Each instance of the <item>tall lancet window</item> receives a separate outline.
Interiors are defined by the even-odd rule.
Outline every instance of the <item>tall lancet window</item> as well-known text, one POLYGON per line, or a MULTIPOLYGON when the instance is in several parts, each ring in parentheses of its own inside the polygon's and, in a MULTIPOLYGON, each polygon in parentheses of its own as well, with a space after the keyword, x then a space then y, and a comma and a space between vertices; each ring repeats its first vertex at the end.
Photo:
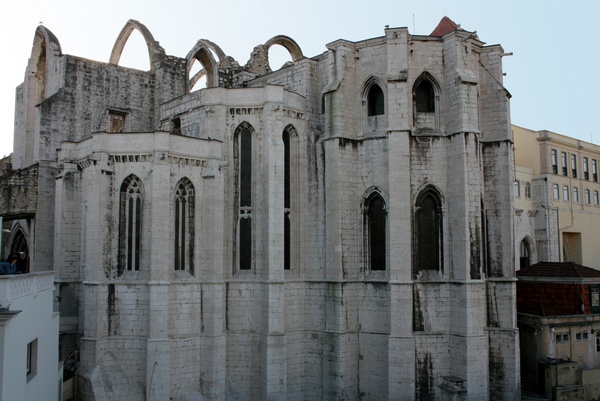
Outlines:
POLYGON ((284 269, 288 271, 291 267, 291 237, 290 210, 290 143, 289 132, 287 129, 283 131, 284 155, 284 269))
POLYGON ((292 125, 288 125, 283 131, 282 136, 284 147, 284 270, 291 270, 293 266, 294 255, 297 253, 297 249, 293 249, 292 244, 295 243, 292 237, 297 223, 296 213, 297 213, 295 202, 297 198, 296 190, 297 186, 298 162, 297 154, 298 148, 298 135, 296 130, 292 125))
POLYGON ((442 211, 440 197, 433 189, 428 189, 419 195, 417 202, 415 223, 416 237, 416 257, 415 264, 417 271, 422 270, 441 270, 442 264, 442 211))
POLYGON ((194 232, 195 234, 194 223, 195 205, 194 198, 194 188, 191 182, 187 178, 183 178, 178 182, 175 192, 175 233, 174 237, 175 241, 175 260, 174 262, 175 270, 188 270, 190 274, 194 274, 193 256, 194 256, 194 232))
POLYGON ((139 270, 140 266, 141 248, 142 205, 143 203, 143 189, 140 181, 138 177, 132 174, 125 179, 121 187, 120 194, 120 216, 119 239, 119 272, 121 273, 125 270, 139 270))
POLYGON ((370 270, 386 270, 386 261, 387 215, 385 203, 382 197, 377 192, 370 195, 365 204, 366 232, 366 238, 368 265, 370 270))
POLYGON ((251 125, 244 123, 238 127, 234 136, 234 158, 236 166, 237 190, 238 217, 237 226, 237 252, 238 266, 240 270, 250 270, 252 267, 252 181, 253 177, 252 170, 252 137, 253 131, 251 125))

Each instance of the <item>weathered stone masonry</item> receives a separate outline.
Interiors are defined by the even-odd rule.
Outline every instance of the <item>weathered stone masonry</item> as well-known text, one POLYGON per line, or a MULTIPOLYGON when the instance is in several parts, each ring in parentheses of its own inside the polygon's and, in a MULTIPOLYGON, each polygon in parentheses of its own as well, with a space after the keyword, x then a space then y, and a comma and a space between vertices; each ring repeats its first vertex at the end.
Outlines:
POLYGON ((44 26, 37 29, 24 83, 18 86, 13 171, 1 178, 0 215, 26 235, 32 270, 54 268, 60 303, 63 358, 79 358, 80 397, 85 400, 249 399, 258 400, 442 400, 461 395, 470 400, 508 400, 520 398, 512 235, 512 157, 508 93, 502 85, 501 46, 489 46, 445 18, 446 30, 433 36, 411 35, 406 28, 385 28, 384 36, 357 42, 337 40, 323 54, 307 59, 293 39, 280 35, 256 47, 243 67, 209 40, 200 40, 184 59, 167 55, 143 24, 130 20, 120 34, 107 64, 64 55, 57 38, 44 26), (150 70, 140 71, 118 66, 120 55, 133 29, 144 35, 150 56, 150 70), (268 64, 268 48, 279 44, 289 51, 293 61, 275 72, 268 64), (206 77, 206 89, 190 91, 202 75, 206 77), (199 74, 189 76, 193 62, 203 65, 199 74))

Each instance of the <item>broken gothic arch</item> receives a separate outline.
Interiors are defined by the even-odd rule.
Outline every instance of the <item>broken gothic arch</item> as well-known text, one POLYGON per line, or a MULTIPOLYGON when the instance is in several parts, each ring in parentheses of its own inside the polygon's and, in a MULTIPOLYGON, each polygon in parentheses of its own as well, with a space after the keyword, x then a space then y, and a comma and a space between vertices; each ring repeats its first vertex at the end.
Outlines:
POLYGON ((218 45, 206 39, 200 39, 188 54, 186 57, 187 63, 188 92, 192 89, 199 79, 206 75, 207 87, 217 87, 219 83, 218 70, 219 65, 220 65, 226 61, 226 55, 218 45), (190 78, 191 71, 194 61, 199 61, 203 68, 190 78), (214 59, 213 52, 219 58, 218 62, 214 59))
POLYGON ((132 32, 136 29, 142 35, 147 45, 149 56, 151 70, 155 69, 155 60, 156 62, 159 55, 165 56, 164 50, 155 39, 147 27, 138 21, 130 19, 125 25, 119 34, 111 52, 109 60, 109 64, 118 64, 125 46, 132 32))

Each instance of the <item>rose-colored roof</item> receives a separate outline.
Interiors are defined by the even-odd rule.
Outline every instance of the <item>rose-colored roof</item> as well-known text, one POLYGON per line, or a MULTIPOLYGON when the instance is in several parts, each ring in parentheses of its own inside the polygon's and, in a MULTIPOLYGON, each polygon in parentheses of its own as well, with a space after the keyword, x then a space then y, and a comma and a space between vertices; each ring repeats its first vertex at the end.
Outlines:
POLYGON ((452 21, 451 19, 446 16, 444 16, 440 21, 436 28, 433 31, 429 36, 443 36, 455 30, 460 28, 459 25, 452 21))

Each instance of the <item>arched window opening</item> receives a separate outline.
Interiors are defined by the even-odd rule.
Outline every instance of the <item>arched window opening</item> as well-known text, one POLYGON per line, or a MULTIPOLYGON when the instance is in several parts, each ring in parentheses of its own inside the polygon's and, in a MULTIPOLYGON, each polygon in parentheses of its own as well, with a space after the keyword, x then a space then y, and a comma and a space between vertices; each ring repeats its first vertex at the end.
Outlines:
POLYGON ((139 270, 140 266, 141 248, 142 202, 143 204, 143 190, 139 178, 134 175, 131 175, 126 178, 121 186, 120 195, 119 259, 119 274, 123 274, 124 270, 135 271, 139 270))
POLYGON ((439 197, 433 190, 427 190, 419 196, 416 211, 416 222, 415 226, 416 230, 416 268, 418 271, 425 270, 441 270, 442 266, 442 216, 441 203, 439 197))
POLYGON ((175 270, 188 270, 190 274, 194 274, 194 266, 193 262, 194 252, 194 236, 195 230, 194 223, 195 207, 194 188, 191 182, 187 178, 183 178, 178 182, 175 192, 175 261, 175 270))
POLYGON ((553 199, 555 200, 559 200, 560 198, 559 189, 559 185, 557 184, 553 184, 553 199))
POLYGON ((367 96, 368 110, 368 116, 384 115, 385 111, 384 95, 382 89, 377 84, 373 84, 369 89, 367 96))
POLYGON ((294 261, 297 257, 298 247, 294 246, 297 242, 297 233, 296 235, 298 217, 297 216, 297 200, 298 196, 297 192, 298 182, 298 135, 296 129, 291 125, 287 125, 282 134, 282 138, 284 146, 284 270, 290 270, 294 268, 294 261))
POLYGON ((379 270, 386 270, 387 238, 387 213, 385 203, 382 197, 377 193, 373 193, 367 200, 365 204, 366 232, 367 256, 369 269, 374 271, 379 270))
POLYGON ((529 245, 525 239, 524 238, 521 242, 520 247, 520 268, 522 269, 530 266, 530 261, 531 253, 529 245))
POLYGON ((431 82, 427 79, 423 79, 418 85, 415 91, 415 95, 416 105, 417 112, 435 112, 435 94, 433 86, 431 82))
POLYGON ((573 202, 575 203, 579 203, 579 192, 577 187, 573 187, 573 202))
POLYGON ((234 137, 234 157, 236 166, 237 196, 236 202, 238 205, 238 231, 237 235, 238 245, 238 268, 241 270, 250 270, 252 266, 252 130, 250 124, 244 123, 236 130, 234 137))
POLYGON ((526 182, 524 186, 525 190, 525 198, 530 199, 531 197, 531 184, 528 182, 526 182))
POLYGON ((29 260, 29 251, 26 236, 21 227, 17 226, 12 243, 10 250, 9 257, 13 255, 17 255, 17 271, 21 274, 30 273, 29 260))
POLYGON ((519 197, 521 196, 520 191, 520 182, 517 180, 515 180, 513 184, 514 186, 514 195, 515 197, 519 197))

